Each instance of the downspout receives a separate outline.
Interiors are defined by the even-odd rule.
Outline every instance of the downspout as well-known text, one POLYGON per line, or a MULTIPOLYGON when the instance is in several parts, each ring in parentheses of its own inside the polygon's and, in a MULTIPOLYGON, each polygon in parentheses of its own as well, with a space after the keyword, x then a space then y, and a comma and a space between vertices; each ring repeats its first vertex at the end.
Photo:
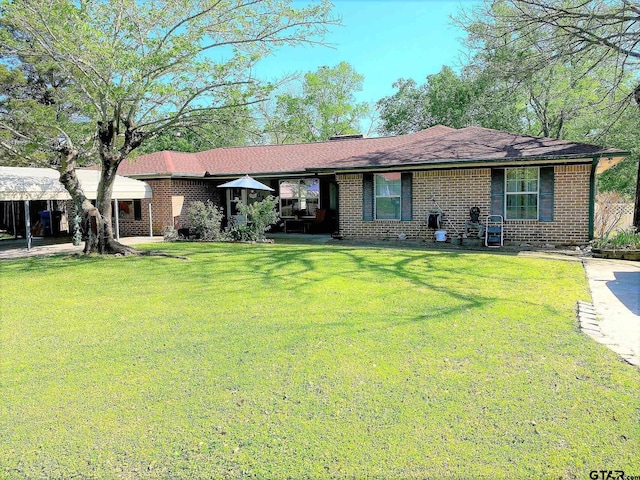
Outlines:
POLYGON ((592 162, 592 169, 590 173, 589 198, 589 228, 588 236, 589 240, 593 240, 594 236, 594 225, 595 207, 596 185, 596 174, 598 162, 600 158, 599 156, 594 156, 592 162))

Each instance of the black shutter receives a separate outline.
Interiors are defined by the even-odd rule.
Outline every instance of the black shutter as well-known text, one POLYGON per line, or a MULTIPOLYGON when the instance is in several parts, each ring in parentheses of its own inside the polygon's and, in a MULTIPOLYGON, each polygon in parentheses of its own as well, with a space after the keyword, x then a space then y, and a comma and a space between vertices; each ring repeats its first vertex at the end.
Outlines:
POLYGON ((491 202, 490 215, 504 215, 505 177, 505 169, 494 168, 491 172, 491 202))
POLYGON ((539 220, 545 222, 551 222, 554 218, 554 167, 540 167, 540 174, 539 199, 539 220))
POLYGON ((363 176, 363 206, 362 210, 363 214, 363 221, 374 221, 374 185, 373 174, 365 173, 363 176))
POLYGON ((412 221, 412 172, 406 172, 401 174, 401 220, 406 221, 412 221))

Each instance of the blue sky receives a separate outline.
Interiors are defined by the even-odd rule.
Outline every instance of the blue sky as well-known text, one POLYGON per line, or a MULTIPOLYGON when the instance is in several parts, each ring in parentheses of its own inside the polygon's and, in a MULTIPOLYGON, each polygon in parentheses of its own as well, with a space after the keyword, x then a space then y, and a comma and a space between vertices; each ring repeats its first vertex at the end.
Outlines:
POLYGON ((262 61, 255 72, 258 77, 272 81, 289 73, 314 71, 321 66, 334 66, 343 61, 349 62, 357 72, 365 76, 363 91, 356 95, 359 101, 376 101, 395 92, 391 85, 399 78, 412 78, 422 84, 428 75, 436 73, 445 65, 457 67, 460 63, 464 33, 451 24, 450 17, 464 8, 469 8, 479 1, 471 0, 334 0, 334 13, 342 17, 343 27, 332 27, 324 42, 333 44, 335 48, 302 46, 278 50, 274 56, 262 61))

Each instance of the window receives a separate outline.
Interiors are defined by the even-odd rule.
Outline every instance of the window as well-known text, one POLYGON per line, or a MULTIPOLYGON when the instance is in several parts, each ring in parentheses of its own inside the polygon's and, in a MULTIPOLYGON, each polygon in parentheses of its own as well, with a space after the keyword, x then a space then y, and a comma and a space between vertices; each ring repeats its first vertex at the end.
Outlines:
POLYGON ((123 201, 118 199, 118 214, 119 220, 142 220, 142 208, 140 199, 136 199, 132 201, 128 200, 123 201))
POLYGON ((369 221, 391 219, 396 220, 409 221, 413 220, 413 212, 412 189, 413 177, 412 172, 379 173, 364 173, 362 177, 362 221, 369 221))
POLYGON ((506 187, 505 189, 506 219, 519 220, 538 219, 539 181, 539 168, 535 167, 527 167, 525 168, 516 168, 506 169, 505 180, 506 187))
POLYGON ((382 173, 374 175, 375 189, 375 219, 387 219, 400 220, 401 190, 401 173, 382 173))
POLYGON ((315 216, 316 212, 319 207, 319 179, 302 179, 298 180, 284 180, 280 181, 280 214, 282 217, 305 216, 315 216))
POLYGON ((133 202, 127 201, 118 200, 118 216, 120 220, 124 220, 133 218, 133 202))
POLYGON ((140 199, 136 199, 133 201, 134 211, 134 219, 138 221, 143 219, 142 218, 142 204, 140 199))

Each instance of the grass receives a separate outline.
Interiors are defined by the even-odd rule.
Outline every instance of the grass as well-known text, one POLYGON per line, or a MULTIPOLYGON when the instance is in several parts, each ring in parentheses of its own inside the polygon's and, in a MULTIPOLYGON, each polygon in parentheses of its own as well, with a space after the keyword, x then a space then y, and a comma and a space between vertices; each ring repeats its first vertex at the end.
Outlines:
POLYGON ((591 470, 624 470, 627 475, 640 475, 640 373, 577 331, 574 302, 590 299, 583 271, 578 263, 493 254, 297 245, 166 244, 162 250, 189 257, 190 262, 161 257, 84 259, 61 257, 1 262, 0 372, 0 478, 513 478, 588 478, 591 470))

